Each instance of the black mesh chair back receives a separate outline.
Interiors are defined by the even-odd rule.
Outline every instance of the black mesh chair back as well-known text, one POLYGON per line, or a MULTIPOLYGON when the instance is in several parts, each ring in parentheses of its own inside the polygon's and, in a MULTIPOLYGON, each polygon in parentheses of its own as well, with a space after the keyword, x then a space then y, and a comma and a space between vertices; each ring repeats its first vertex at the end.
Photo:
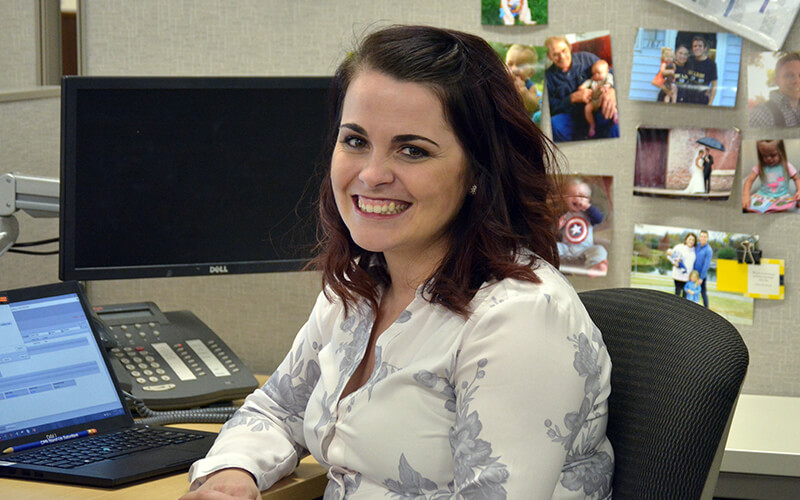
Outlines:
POLYGON ((607 434, 615 450, 615 471, 612 496, 615 500, 672 499, 700 499, 748 366, 748 351, 739 333, 727 320, 700 305, 668 293, 645 289, 619 288, 588 291, 579 294, 591 317, 602 333, 612 361, 611 388, 607 434))

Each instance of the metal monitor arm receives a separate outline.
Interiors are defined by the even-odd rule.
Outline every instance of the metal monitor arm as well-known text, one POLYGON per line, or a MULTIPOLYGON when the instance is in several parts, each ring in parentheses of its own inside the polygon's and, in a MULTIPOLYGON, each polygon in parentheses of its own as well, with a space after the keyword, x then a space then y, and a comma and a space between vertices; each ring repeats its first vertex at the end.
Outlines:
POLYGON ((18 173, 6 173, 0 177, 0 256, 14 244, 19 234, 19 226, 18 222, 13 214, 19 210, 23 210, 33 217, 57 217, 59 213, 59 199, 60 183, 58 179, 22 175, 18 173))

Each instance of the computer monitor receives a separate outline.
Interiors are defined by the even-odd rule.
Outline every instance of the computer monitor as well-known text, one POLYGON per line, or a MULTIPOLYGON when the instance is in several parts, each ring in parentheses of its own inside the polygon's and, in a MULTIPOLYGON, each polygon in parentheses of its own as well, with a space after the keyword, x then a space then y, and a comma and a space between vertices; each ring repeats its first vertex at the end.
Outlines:
POLYGON ((315 241, 314 206, 325 160, 322 153, 328 133, 327 102, 331 77, 64 77, 62 85, 62 137, 59 277, 63 280, 95 280, 286 271, 299 270, 310 259, 315 241))

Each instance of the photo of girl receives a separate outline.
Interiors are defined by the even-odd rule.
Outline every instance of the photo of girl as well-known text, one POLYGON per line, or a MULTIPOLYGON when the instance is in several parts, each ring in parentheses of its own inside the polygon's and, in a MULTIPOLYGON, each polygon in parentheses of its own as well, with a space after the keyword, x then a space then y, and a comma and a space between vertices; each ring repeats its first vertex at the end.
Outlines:
MULTIPOLYGON (((797 207, 800 196, 800 178, 796 169, 788 159, 787 148, 787 142, 795 158, 800 157, 800 140, 792 140, 786 141, 778 139, 755 141, 755 155, 757 160, 744 181, 742 189, 742 209, 745 213, 750 212, 757 213, 798 212, 797 207)), ((744 165, 749 164, 745 161, 752 155, 752 145, 748 144, 748 149, 743 147, 744 165)))
POLYGON ((629 99, 665 103, 694 104, 731 107, 735 106, 742 47, 742 37, 728 33, 698 32, 648 29, 640 28, 635 40, 629 99))
POLYGON ((738 158, 740 143, 740 131, 736 129, 710 129, 680 128, 670 129, 639 127, 637 131, 637 143, 633 194, 644 196, 675 197, 693 199, 727 200, 731 194, 738 158))
POLYGON ((481 0, 481 24, 486 25, 515 26, 527 26, 547 24, 548 6, 548 0, 481 0))

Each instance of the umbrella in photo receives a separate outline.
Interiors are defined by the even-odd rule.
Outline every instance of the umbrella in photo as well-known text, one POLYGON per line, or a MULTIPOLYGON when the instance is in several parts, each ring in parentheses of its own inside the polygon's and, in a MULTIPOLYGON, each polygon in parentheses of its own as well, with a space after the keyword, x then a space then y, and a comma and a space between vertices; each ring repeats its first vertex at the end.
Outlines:
POLYGON ((713 149, 716 149, 720 151, 725 151, 725 146, 718 139, 711 137, 706 136, 698 140, 697 139, 697 143, 704 145, 713 149))

